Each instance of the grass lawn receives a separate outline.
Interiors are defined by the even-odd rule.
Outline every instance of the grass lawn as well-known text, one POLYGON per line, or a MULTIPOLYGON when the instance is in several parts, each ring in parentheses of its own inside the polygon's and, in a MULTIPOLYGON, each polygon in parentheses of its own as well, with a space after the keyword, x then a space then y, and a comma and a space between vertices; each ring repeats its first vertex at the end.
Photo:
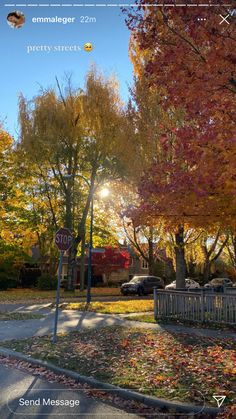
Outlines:
POLYGON ((50 336, 32 338, 23 340, 4 342, 2 345, 33 357, 43 359, 62 367, 126 388, 132 388, 140 392, 158 397, 186 402, 202 403, 202 392, 208 405, 215 405, 212 394, 227 395, 226 403, 231 404, 236 390, 236 370, 235 365, 236 357, 235 342, 227 339, 199 337, 181 333, 172 333, 133 328, 113 327, 107 327, 99 329, 60 335, 56 344, 52 344, 50 336))
POLYGON ((12 313, 6 312, 0 312, 0 321, 17 320, 21 320, 38 319, 42 318, 45 316, 38 314, 24 313, 16 312, 12 313))
MULTIPOLYGON (((54 299, 56 295, 56 291, 41 291, 33 289, 12 289, 5 291, 0 291, 0 302, 15 302, 19 301, 28 302, 34 301, 35 302, 44 302, 50 301, 50 302, 54 299)), ((121 296, 120 289, 118 288, 107 288, 100 287, 96 288, 92 288, 91 291, 92 296, 121 296)), ((66 299, 66 300, 75 298, 80 297, 86 297, 86 290, 82 291, 76 289, 75 292, 67 292, 62 289, 61 292, 61 300, 66 299)))
POLYGON ((155 323, 155 324, 157 323, 155 319, 154 320, 154 315, 153 313, 151 314, 142 314, 135 316, 130 317, 126 317, 127 320, 136 321, 144 322, 149 323, 155 323))
POLYGON ((153 301, 147 300, 130 300, 126 301, 102 302, 93 302, 88 305, 85 303, 70 303, 63 307, 63 309, 70 310, 89 311, 93 312, 97 312, 107 314, 124 314, 140 312, 148 312, 154 309, 153 301))

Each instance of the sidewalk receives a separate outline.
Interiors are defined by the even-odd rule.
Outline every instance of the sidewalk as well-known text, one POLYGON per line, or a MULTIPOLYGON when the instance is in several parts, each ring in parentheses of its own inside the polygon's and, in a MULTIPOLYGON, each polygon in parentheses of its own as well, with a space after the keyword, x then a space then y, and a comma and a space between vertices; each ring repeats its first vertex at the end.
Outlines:
POLYGON ((127 412, 123 409, 104 401, 90 397, 84 392, 83 388, 79 389, 71 389, 62 384, 56 382, 52 382, 34 375, 26 371, 22 371, 5 365, 0 365, 0 373, 1 377, 0 388, 0 418, 10 418, 16 417, 23 418, 56 417, 63 419, 68 419, 68 417, 77 417, 81 416, 90 419, 104 419, 104 417, 109 419, 124 418, 137 419, 141 417, 138 412, 132 414, 127 412), (45 405, 43 403, 44 398, 46 400, 58 400, 62 401, 67 400, 72 404, 72 407, 65 406, 45 405), (30 400, 38 400, 39 404, 28 406, 22 406, 19 401, 23 399, 30 400), (74 400, 79 400, 79 405, 73 407, 74 400))
MULTIPOLYGON (((124 326, 134 328, 134 327, 150 329, 169 332, 194 334, 200 336, 223 338, 236 340, 236 333, 218 330, 188 327, 177 325, 162 324, 162 325, 140 322, 129 321, 124 319, 124 315, 95 313, 91 312, 79 312, 70 310, 72 311, 59 311, 58 333, 70 332, 76 330, 80 330, 110 326, 124 326)), ((47 305, 33 305, 27 306, 21 305, 13 311, 24 311, 45 314, 45 317, 39 319, 25 320, 0 321, 0 341, 15 339, 28 338, 32 336, 40 336, 49 334, 53 332, 54 309, 50 309, 47 305)))
POLYGON ((31 302, 30 304, 18 302, 16 303, 0 303, 0 312, 24 312, 36 314, 48 314, 52 311, 51 307, 51 303, 48 302, 44 303, 40 303, 34 302, 36 303, 31 302))

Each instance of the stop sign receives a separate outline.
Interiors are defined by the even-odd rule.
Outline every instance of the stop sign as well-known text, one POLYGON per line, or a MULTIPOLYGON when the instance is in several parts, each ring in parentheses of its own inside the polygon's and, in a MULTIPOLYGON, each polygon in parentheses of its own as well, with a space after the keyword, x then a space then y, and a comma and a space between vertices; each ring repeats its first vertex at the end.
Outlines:
POLYGON ((73 239, 73 236, 70 230, 66 228, 60 228, 56 233, 55 239, 55 243, 59 249, 59 250, 64 251, 68 250, 71 247, 73 239))

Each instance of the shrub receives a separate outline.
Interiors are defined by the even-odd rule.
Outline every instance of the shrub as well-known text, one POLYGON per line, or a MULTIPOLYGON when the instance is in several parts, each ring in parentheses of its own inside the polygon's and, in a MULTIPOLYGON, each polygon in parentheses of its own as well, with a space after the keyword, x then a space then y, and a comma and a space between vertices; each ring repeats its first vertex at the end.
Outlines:
POLYGON ((0 290, 6 290, 10 288, 15 288, 17 285, 17 280, 11 276, 6 272, 2 271, 0 271, 0 290))
POLYGON ((24 288, 28 288, 37 286, 38 280, 41 274, 41 271, 38 265, 36 264, 25 263, 22 267, 20 271, 19 279, 20 281, 20 285, 24 288))
POLYGON ((57 289, 57 278, 48 274, 43 274, 43 275, 39 277, 37 284, 37 288, 40 290, 53 290, 57 289))

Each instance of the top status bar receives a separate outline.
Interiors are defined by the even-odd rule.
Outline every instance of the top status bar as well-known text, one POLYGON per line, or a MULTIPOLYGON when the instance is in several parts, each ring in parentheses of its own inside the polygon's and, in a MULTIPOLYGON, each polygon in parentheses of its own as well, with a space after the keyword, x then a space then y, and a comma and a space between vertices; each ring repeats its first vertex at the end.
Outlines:
MULTIPOLYGON (((25 3, 5 3, 4 6, 7 7, 137 7, 140 5, 133 3, 86 3, 30 3, 25 3)), ((224 4, 216 3, 215 4, 209 3, 197 3, 193 4, 187 3, 181 3, 177 4, 169 3, 171 4, 166 3, 162 3, 152 4, 147 3, 142 5, 142 7, 233 7, 233 5, 225 3, 224 4)))

